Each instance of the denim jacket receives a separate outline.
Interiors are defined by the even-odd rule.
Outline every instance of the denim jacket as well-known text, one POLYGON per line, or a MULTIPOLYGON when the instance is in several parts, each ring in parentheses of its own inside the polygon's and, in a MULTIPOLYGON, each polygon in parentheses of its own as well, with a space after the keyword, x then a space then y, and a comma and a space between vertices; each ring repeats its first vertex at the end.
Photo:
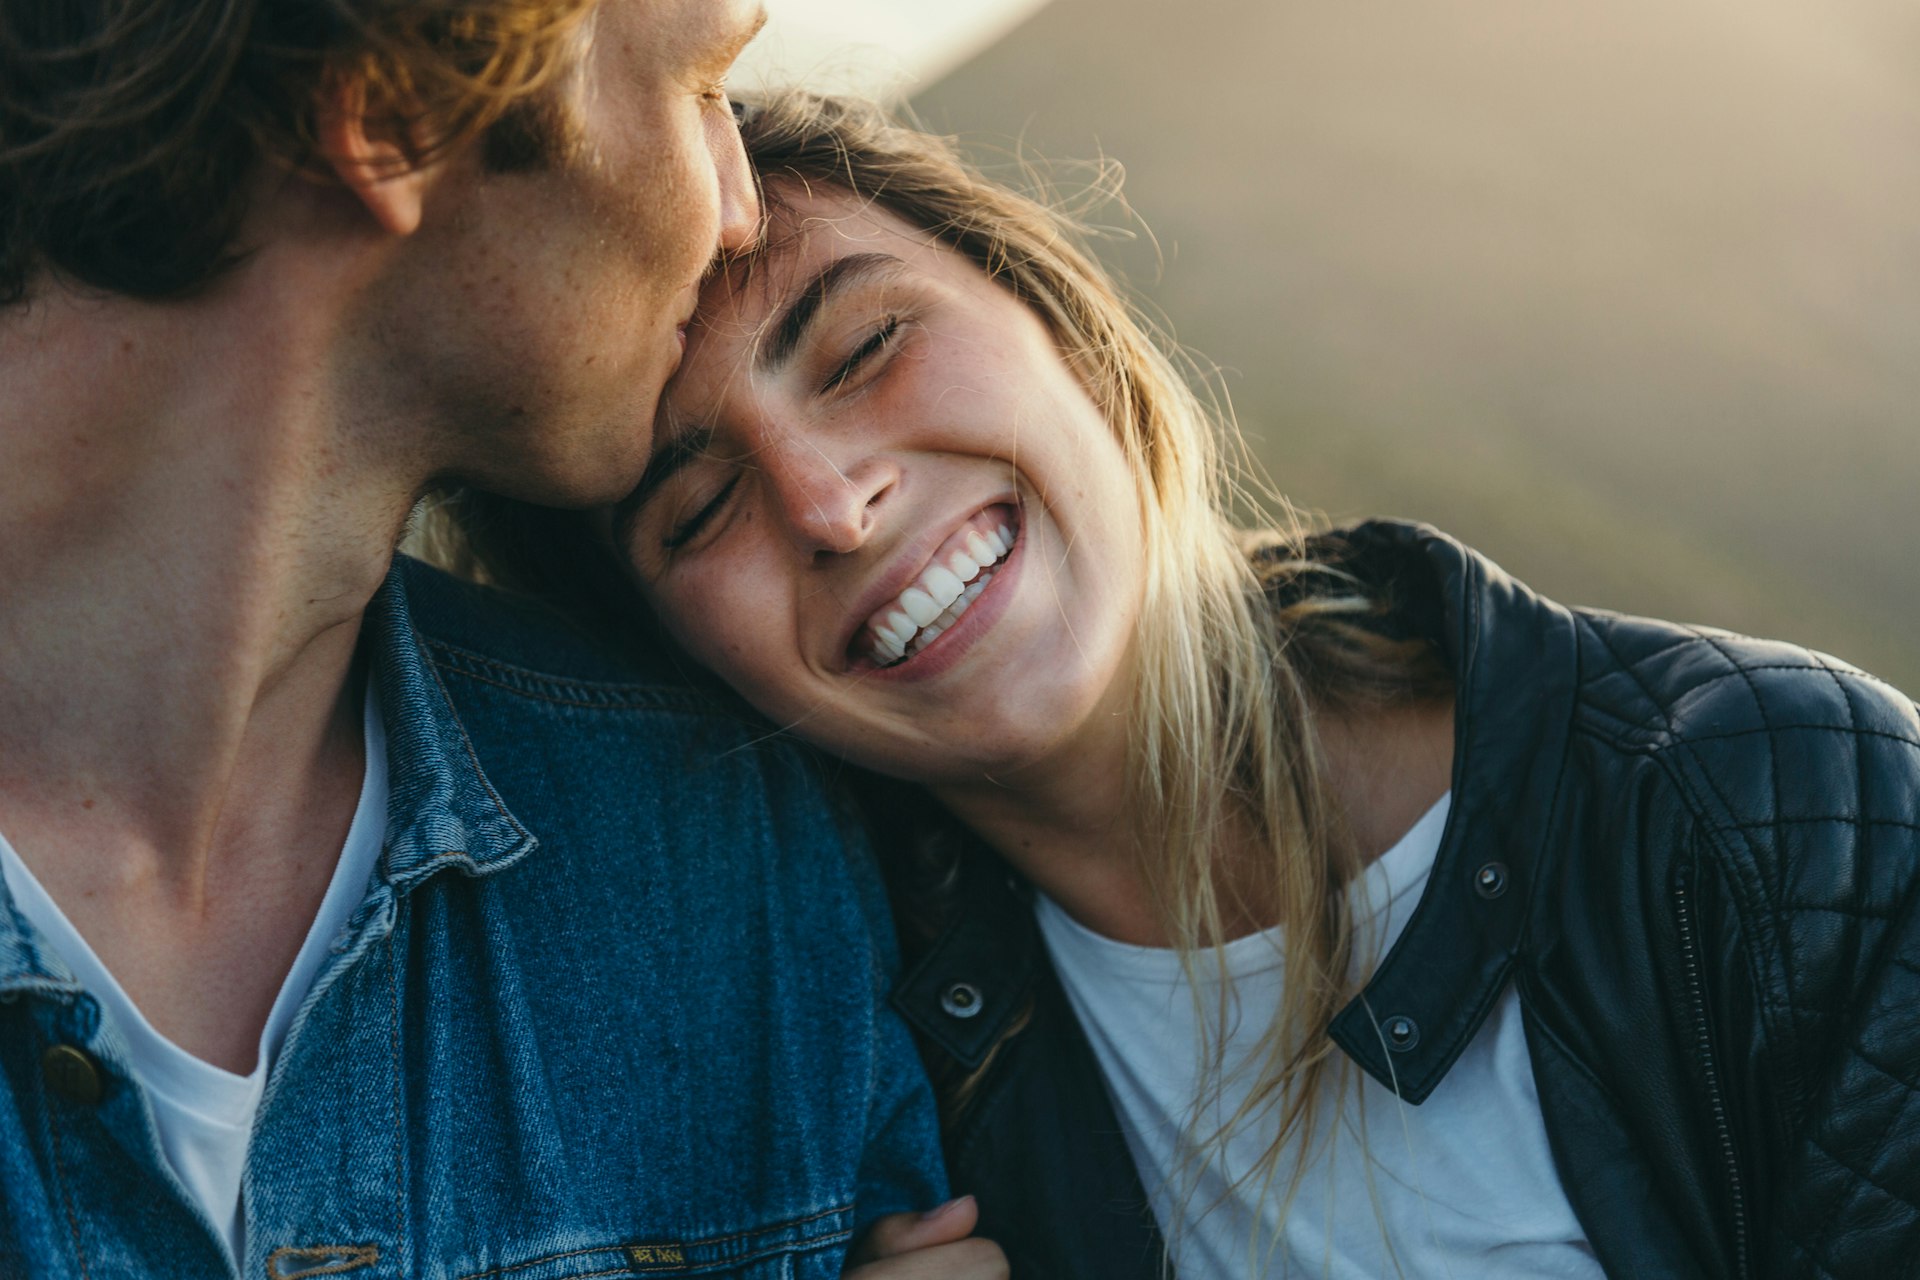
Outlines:
MULTIPOLYGON (((907 1034, 884 1004, 896 960, 881 887, 807 758, 719 698, 689 689, 662 658, 613 658, 546 617, 402 559, 370 607, 362 640, 384 708, 391 758, 388 839, 365 898, 333 946, 274 1063, 250 1146, 243 1193, 249 1240, 239 1276, 536 1280, 672 1275, 808 1280, 838 1276, 848 1240, 877 1214, 928 1207, 946 1194, 930 1093, 907 1034)), ((127 1075, 124 1041, 0 891, 0 1280, 195 1280, 235 1274, 225 1246, 163 1162, 144 1093, 127 1075)))

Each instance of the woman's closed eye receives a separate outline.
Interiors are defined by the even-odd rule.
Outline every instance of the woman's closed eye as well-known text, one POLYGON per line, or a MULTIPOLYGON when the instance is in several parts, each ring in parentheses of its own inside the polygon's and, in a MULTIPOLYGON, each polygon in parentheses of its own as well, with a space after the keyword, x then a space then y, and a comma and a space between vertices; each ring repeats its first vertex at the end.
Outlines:
POLYGON ((725 504, 740 483, 742 473, 736 470, 731 478, 716 492, 691 514, 674 525, 662 542, 663 550, 672 551, 684 546, 693 540, 722 510, 725 504))
POLYGON ((864 335, 847 357, 831 371, 820 388, 822 395, 837 390, 861 373, 884 353, 897 336, 901 323, 899 315, 888 315, 864 335))

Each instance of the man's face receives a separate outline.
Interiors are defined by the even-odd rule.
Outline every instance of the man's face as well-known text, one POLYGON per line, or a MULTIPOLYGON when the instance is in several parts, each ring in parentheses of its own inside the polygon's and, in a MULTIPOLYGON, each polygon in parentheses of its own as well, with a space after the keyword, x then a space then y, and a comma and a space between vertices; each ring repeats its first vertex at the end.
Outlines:
POLYGON ((656 400, 680 359, 701 276, 718 250, 745 246, 758 223, 758 205, 722 82, 733 60, 764 20, 759 0, 604 0, 585 32, 578 67, 552 91, 553 155, 507 172, 486 172, 482 147, 452 163, 447 181, 430 194, 417 246, 381 316, 380 336, 390 372, 431 398, 432 417, 444 425, 443 469, 496 493, 556 505, 584 505, 617 499, 635 483, 648 457, 656 400))

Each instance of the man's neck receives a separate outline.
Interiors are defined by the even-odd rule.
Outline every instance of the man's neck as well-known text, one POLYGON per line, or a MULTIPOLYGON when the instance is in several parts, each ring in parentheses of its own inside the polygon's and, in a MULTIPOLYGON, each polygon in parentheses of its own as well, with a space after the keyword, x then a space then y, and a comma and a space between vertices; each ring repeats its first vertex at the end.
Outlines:
MULTIPOLYGON (((403 451, 360 448, 350 425, 363 417, 338 391, 352 379, 322 358, 330 346, 293 288, 251 289, 243 279, 207 305, 84 300, 56 291, 0 321, 0 381, 9 421, 0 445, 0 829, 157 1026, 191 1050, 234 1066, 251 1057, 248 1027, 222 1029, 178 1002, 169 963, 261 964, 283 974, 317 904, 353 809, 361 774, 358 706, 351 674, 361 612, 380 583, 417 484, 392 463, 403 451), (235 903, 271 904, 237 938, 235 903), (142 970, 159 976, 143 999, 142 970)), ((263 1021, 271 993, 230 993, 263 1021)))

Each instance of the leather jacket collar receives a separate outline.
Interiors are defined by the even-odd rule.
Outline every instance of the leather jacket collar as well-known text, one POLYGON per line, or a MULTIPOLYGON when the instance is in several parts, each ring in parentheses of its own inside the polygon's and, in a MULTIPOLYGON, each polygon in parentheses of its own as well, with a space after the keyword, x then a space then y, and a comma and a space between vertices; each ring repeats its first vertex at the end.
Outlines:
POLYGON ((1566 609, 1538 597, 1483 558, 1427 526, 1374 522, 1340 535, 1362 563, 1353 567, 1363 580, 1405 583, 1395 596, 1413 608, 1412 628, 1441 644, 1456 682, 1456 731, 1451 812, 1426 890, 1400 941, 1362 992, 1331 1022, 1330 1037, 1368 1073, 1415 1105, 1427 1098, 1472 1038, 1508 981, 1525 930, 1530 899, 1546 849, 1547 825, 1568 747, 1578 665, 1575 623, 1566 609))
MULTIPOLYGON (((1577 636, 1569 611, 1541 598, 1459 543, 1425 525, 1375 521, 1327 537, 1321 550, 1363 580, 1392 589, 1399 625, 1440 645, 1457 683, 1452 810, 1427 889, 1402 938, 1362 993, 1334 1019, 1330 1036, 1367 1072, 1415 1105, 1427 1098, 1474 1035, 1505 985, 1519 949, 1567 745, 1575 687, 1577 636)), ((968 1070, 978 1068, 1033 992, 1035 965, 1044 962, 1023 883, 995 857, 967 859, 955 922, 896 986, 893 1004, 927 1041, 968 1070)))

